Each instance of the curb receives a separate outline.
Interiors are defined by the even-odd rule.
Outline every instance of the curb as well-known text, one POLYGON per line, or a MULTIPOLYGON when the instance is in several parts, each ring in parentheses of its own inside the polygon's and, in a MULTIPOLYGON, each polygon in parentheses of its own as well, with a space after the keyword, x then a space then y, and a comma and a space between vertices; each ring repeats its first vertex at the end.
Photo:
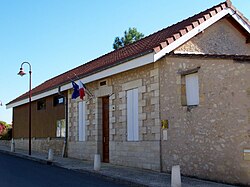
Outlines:
POLYGON ((27 155, 15 152, 8 151, 6 150, 1 150, 0 148, 0 152, 6 154, 21 158, 30 160, 38 162, 44 164, 51 165, 52 163, 52 162, 45 159, 41 159, 41 158, 34 157, 27 155))
POLYGON ((24 159, 26 159, 41 163, 41 164, 52 165, 52 166, 66 169, 77 172, 82 173, 93 176, 116 182, 121 184, 125 184, 131 186, 150 187, 147 185, 143 184, 133 181, 119 177, 113 177, 109 175, 106 175, 98 171, 82 169, 73 169, 65 167, 61 164, 59 162, 53 161, 48 161, 50 160, 34 157, 20 153, 3 150, 0 149, 0 153, 8 154, 9 155, 24 159))
POLYGON ((65 167, 59 163, 55 161, 54 161, 49 164, 56 167, 57 167, 66 169, 81 173, 88 174, 86 175, 94 176, 100 178, 106 179, 107 180, 116 182, 120 184, 123 184, 128 185, 134 187, 151 187, 148 185, 142 184, 138 182, 137 182, 122 178, 123 177, 114 177, 109 175, 105 175, 105 174, 98 171, 91 170, 85 169, 73 169, 65 167))

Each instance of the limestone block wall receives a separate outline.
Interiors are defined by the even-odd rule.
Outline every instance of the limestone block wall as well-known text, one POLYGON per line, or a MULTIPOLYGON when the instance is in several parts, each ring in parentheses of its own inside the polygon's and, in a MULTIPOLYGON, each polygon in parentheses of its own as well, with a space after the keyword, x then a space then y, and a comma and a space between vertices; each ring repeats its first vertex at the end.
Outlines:
POLYGON ((250 45, 246 43, 246 37, 241 34, 234 26, 225 19, 220 20, 220 21, 206 29, 203 33, 198 34, 198 35, 175 50, 175 52, 188 53, 192 52, 196 53, 213 54, 233 54, 246 55, 250 55, 250 45))
MULTIPOLYGON (((33 138, 31 142, 31 151, 42 152, 44 153, 48 153, 48 150, 51 149, 54 151, 54 154, 59 155, 61 155, 63 151, 63 145, 64 139, 62 138, 33 138)), ((14 139, 15 144, 15 148, 17 149, 21 149, 26 150, 28 151, 29 141, 30 140, 22 138, 20 139, 14 139)))
POLYGON ((249 118, 250 100, 250 66, 249 62, 238 62, 226 59, 210 59, 184 58, 178 57, 174 58, 166 57, 159 62, 160 76, 160 111, 161 119, 165 119, 169 120, 169 128, 163 131, 168 135, 162 143, 162 158, 164 171, 171 171, 171 167, 176 164, 180 164, 182 174, 213 180, 221 181, 231 183, 250 184, 250 162, 244 156, 244 150, 250 150, 250 122, 249 118), (198 71, 199 91, 200 102, 198 106, 192 107, 182 106, 181 101, 181 76, 178 72, 195 68, 200 67, 198 71))
MULTIPOLYGON (((71 89, 68 93, 68 109, 69 119, 68 134, 69 132, 68 141, 68 156, 70 157, 89 160, 93 160, 94 156, 94 154, 98 153, 97 144, 98 133, 97 118, 98 114, 96 106, 98 101, 96 97, 91 97, 90 95, 86 94, 85 99, 86 105, 85 112, 86 110, 85 116, 86 122, 86 140, 84 141, 79 141, 79 114, 78 103, 81 102, 80 98, 74 99, 76 100, 71 99, 72 90, 71 89)), ((94 90, 97 89, 97 82, 94 82, 94 83, 86 85, 89 90, 91 90, 91 93, 94 93, 94 90)))
POLYGON ((72 143, 72 141, 68 143, 68 156, 74 158, 82 159, 87 160, 93 160, 94 158, 94 156, 97 152, 97 143, 93 141, 84 141, 86 142, 73 141, 72 143))
MULTIPOLYGON (((159 71, 157 63, 132 70, 101 80, 90 83, 85 86, 93 93, 94 97, 90 98, 88 95, 85 99, 86 101, 86 141, 82 142, 78 142, 78 111, 77 104, 80 100, 73 100, 69 99, 69 135, 68 154, 70 157, 74 157, 93 160, 93 154, 98 153, 102 155, 102 101, 101 97, 109 96, 109 149, 110 163, 125 165, 129 166, 138 167, 156 170, 160 169, 160 143, 159 96, 159 71), (127 141, 127 91, 138 87, 139 111, 139 141, 127 141), (107 85, 99 86, 101 81, 106 81, 107 85)), ((71 93, 69 93, 69 98, 71 97, 71 93)))
POLYGON ((110 142, 110 149, 111 163, 156 170, 160 170, 160 131, 159 108, 159 74, 158 63, 143 67, 116 75, 112 77, 112 83, 114 90, 113 104, 115 109, 113 113, 114 118, 110 127, 110 133, 111 137, 110 142), (133 142, 127 141, 127 116, 126 91, 134 88, 138 88, 139 94, 139 141, 133 142))

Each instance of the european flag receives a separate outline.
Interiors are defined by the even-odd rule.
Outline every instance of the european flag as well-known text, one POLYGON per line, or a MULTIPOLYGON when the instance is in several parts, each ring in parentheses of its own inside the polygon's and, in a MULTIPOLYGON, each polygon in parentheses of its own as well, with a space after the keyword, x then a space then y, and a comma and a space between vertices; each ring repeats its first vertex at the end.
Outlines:
POLYGON ((77 99, 75 98, 79 97, 79 86, 73 81, 72 80, 73 91, 72 95, 72 99, 77 99))

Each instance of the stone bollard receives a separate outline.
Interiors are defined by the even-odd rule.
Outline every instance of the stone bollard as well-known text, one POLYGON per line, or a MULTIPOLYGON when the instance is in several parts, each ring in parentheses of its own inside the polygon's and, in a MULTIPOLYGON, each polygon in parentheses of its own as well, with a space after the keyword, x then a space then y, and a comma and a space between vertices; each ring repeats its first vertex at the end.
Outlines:
POLYGON ((100 154, 95 154, 94 157, 94 169, 95 171, 99 171, 101 167, 100 156, 100 154))
POLYGON ((181 178, 180 171, 180 167, 181 166, 177 165, 172 167, 171 178, 171 187, 181 187, 181 178))
POLYGON ((13 138, 12 137, 11 144, 11 152, 15 152, 15 143, 13 138))
POLYGON ((54 154, 53 156, 53 150, 51 149, 49 149, 48 154, 48 160, 50 161, 54 160, 53 159, 54 154))

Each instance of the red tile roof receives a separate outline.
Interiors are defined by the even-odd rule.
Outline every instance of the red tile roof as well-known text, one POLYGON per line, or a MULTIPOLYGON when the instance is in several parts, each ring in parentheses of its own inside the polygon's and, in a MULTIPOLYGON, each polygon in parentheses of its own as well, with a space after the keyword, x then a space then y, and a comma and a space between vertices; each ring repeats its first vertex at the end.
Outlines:
MULTIPOLYGON (((190 31, 215 15, 219 12, 228 7, 229 7, 236 11, 229 0, 213 7, 193 16, 186 19, 173 25, 163 29, 148 36, 138 41, 117 50, 111 52, 89 62, 73 69, 57 76, 51 79, 46 81, 33 89, 32 94, 33 96, 44 92, 50 90, 59 86, 70 82, 70 79, 75 79, 75 74, 81 78, 105 69, 119 64, 130 59, 152 52, 158 52, 162 49, 176 40, 190 31)), ((19 101, 28 97, 28 93, 25 93, 7 104, 7 105, 15 102, 19 101)), ((248 23, 249 23, 247 19, 241 14, 238 14, 248 23)))

